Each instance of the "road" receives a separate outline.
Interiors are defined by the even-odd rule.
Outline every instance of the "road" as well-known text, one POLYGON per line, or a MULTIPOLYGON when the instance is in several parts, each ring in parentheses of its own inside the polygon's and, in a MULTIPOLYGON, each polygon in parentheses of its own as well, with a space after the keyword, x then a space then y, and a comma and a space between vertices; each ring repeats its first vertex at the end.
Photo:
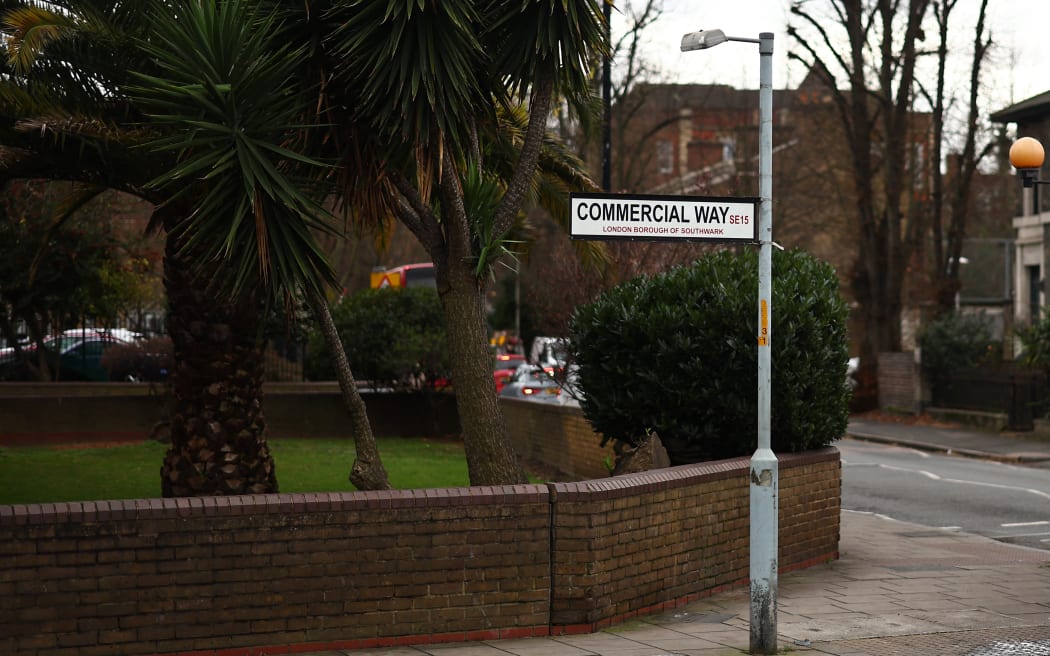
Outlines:
POLYGON ((843 469, 842 508, 851 510, 875 513, 903 521, 979 534, 1009 543, 1050 550, 1050 470, 973 459, 932 454, 909 448, 847 440, 836 443, 841 453, 843 469))

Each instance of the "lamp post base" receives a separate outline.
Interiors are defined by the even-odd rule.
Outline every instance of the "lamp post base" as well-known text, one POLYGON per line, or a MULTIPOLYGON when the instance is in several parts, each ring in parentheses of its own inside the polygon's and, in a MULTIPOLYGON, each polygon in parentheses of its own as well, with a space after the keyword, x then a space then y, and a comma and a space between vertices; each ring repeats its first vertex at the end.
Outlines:
POLYGON ((771 449, 758 449, 751 459, 750 512, 750 654, 777 654, 778 512, 778 461, 771 449))

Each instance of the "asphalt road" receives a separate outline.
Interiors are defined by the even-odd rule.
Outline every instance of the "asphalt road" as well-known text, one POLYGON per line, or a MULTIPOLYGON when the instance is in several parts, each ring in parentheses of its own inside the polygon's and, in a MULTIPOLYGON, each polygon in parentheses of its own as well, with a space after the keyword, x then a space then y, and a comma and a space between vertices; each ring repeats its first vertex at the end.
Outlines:
POLYGON ((867 512, 933 527, 953 529, 982 535, 1009 543, 1050 550, 1050 470, 973 459, 932 454, 909 448, 847 440, 836 443, 842 455, 843 473, 842 508, 867 512))

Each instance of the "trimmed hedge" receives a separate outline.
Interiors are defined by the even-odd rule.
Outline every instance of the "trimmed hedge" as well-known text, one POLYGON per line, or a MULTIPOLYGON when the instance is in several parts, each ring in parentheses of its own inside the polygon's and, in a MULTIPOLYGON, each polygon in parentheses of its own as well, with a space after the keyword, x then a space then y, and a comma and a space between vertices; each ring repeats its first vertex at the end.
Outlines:
MULTIPOLYGON (((637 446, 651 430, 658 433, 674 464, 750 455, 757 444, 757 253, 751 249, 744 252, 720 252, 657 276, 636 278, 605 293, 592 303, 578 308, 571 321, 571 341, 583 396, 581 407, 596 431, 623 446, 637 446)), ((795 452, 824 447, 844 434, 848 418, 846 305, 838 291, 838 280, 832 268, 801 251, 775 252, 773 259, 773 292, 771 301, 772 385, 771 441, 775 452, 795 452)))

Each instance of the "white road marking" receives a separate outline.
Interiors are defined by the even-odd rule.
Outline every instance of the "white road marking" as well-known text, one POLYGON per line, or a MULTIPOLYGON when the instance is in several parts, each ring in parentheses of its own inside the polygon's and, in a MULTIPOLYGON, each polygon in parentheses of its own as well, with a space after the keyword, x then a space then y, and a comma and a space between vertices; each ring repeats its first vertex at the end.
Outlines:
POLYGON ((1050 521, 1034 521, 1032 522, 1004 523, 1000 525, 1005 528, 1021 527, 1050 525, 1050 521))
POLYGON ((917 470, 905 467, 901 467, 878 463, 874 466, 881 468, 894 471, 919 474, 935 481, 968 485, 1013 491, 1027 492, 1050 500, 1050 493, 1035 489, 1006 485, 942 477, 932 472, 924 470, 917 470))

